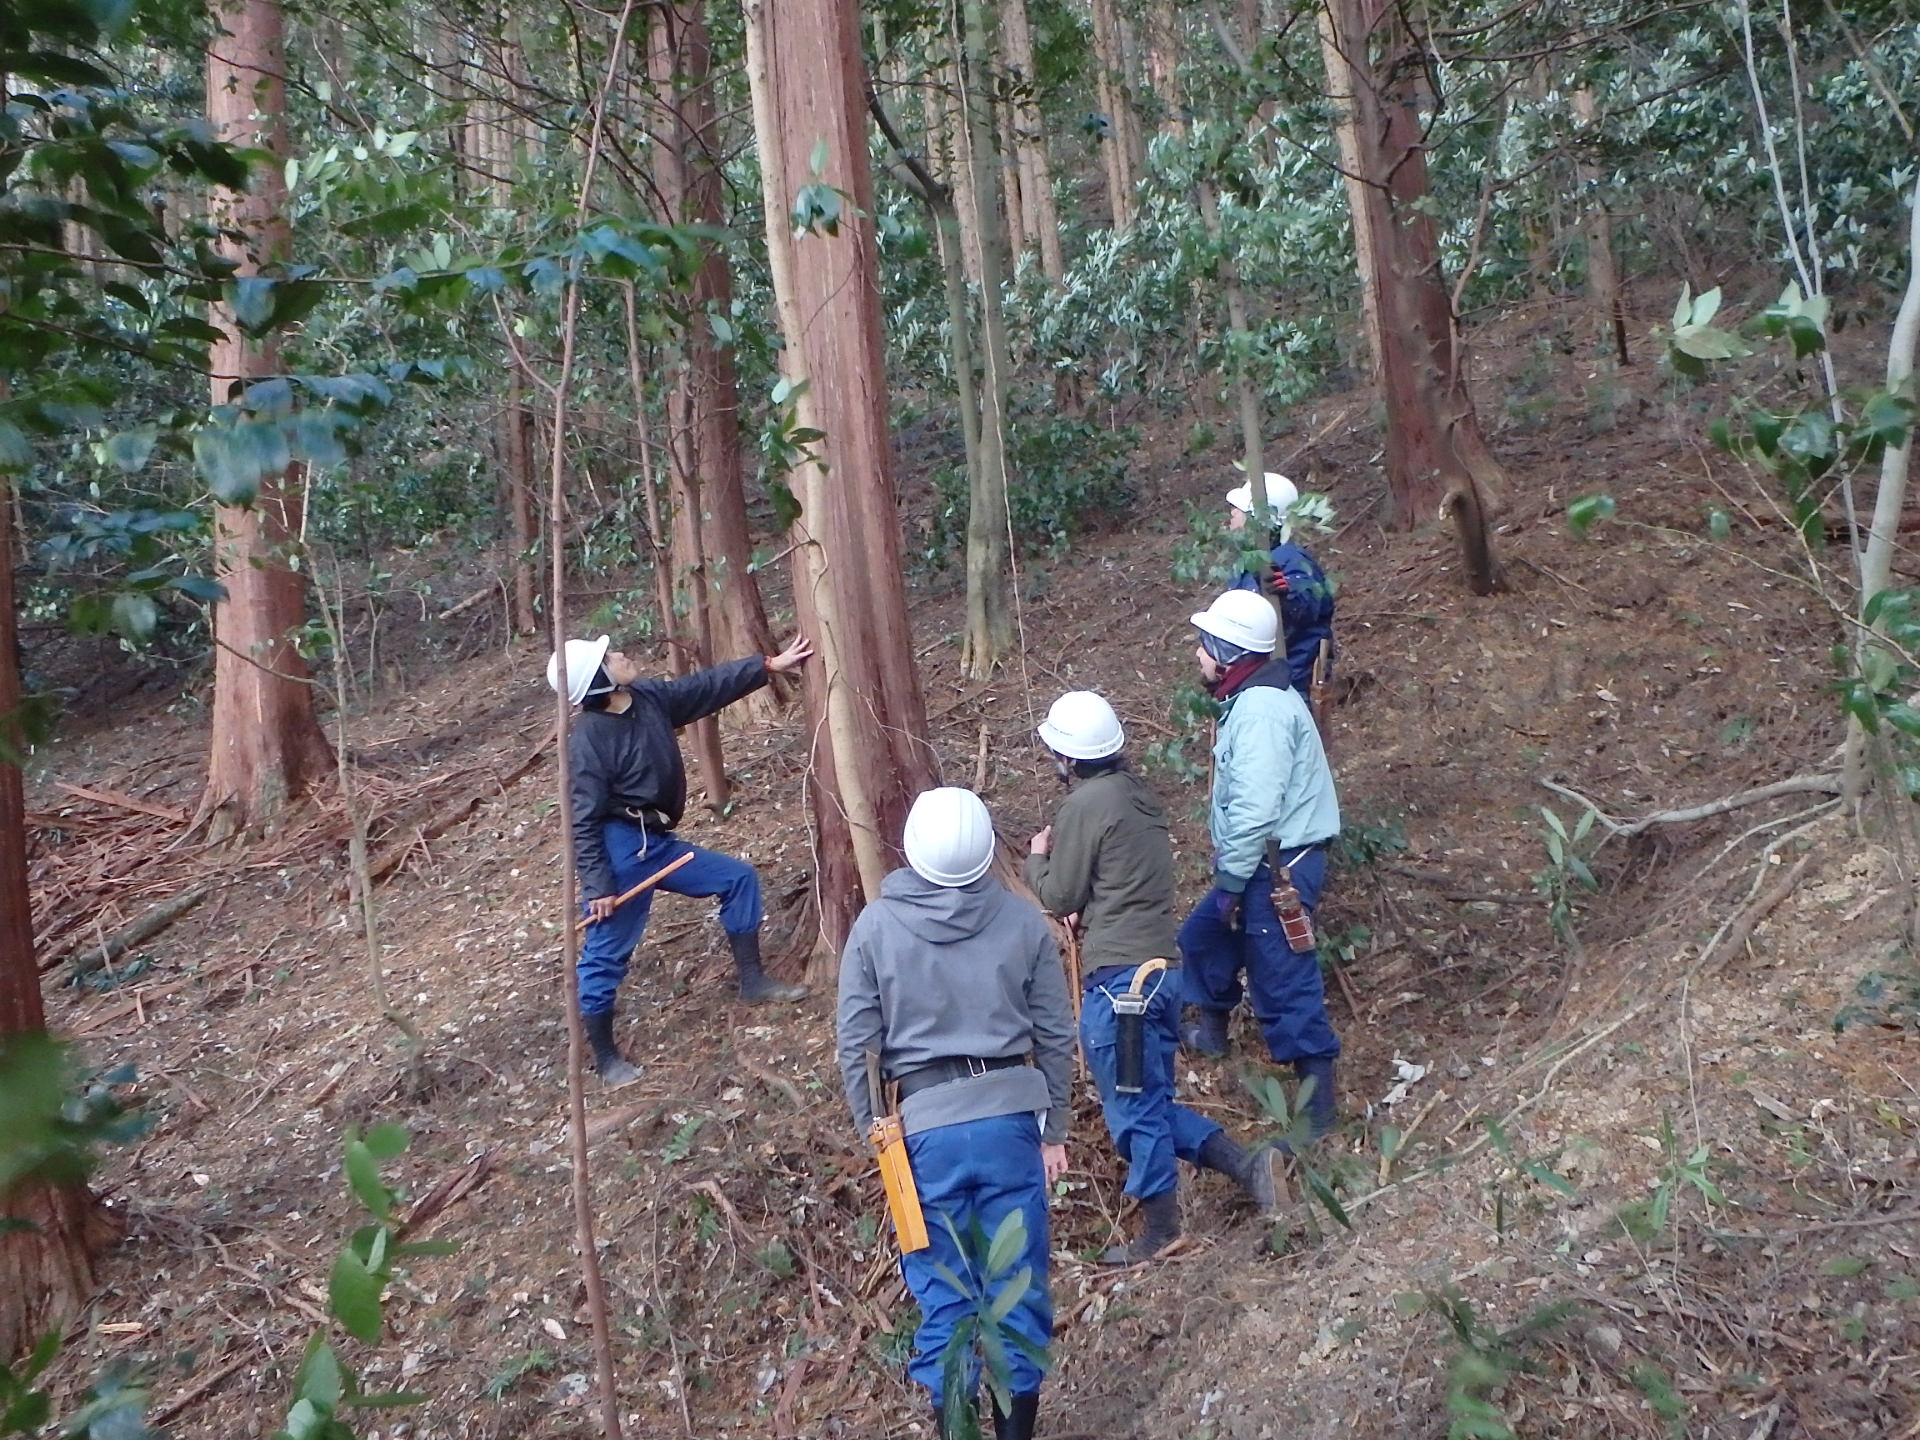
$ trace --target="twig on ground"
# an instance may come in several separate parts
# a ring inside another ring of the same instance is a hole
[[[1709,818],[1784,795],[1811,793],[1838,795],[1841,790],[1841,778],[1837,773],[1797,776],[1695,806],[1659,812],[1630,821],[1610,816],[1588,797],[1568,787],[1544,778],[1537,780],[1543,788],[1573,800],[1589,809],[1611,837],[1632,838],[1657,825],[1687,823]]]

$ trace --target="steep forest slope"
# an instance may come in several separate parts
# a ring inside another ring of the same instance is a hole
[[[1919,1069],[1911,1029],[1920,1001],[1896,853],[1851,834],[1819,792],[1615,836],[1631,820],[1825,767],[1842,731],[1825,675],[1837,626],[1801,581],[1786,528],[1740,471],[1698,444],[1713,398],[1642,368],[1600,381],[1516,322],[1493,347],[1482,399],[1515,482],[1501,543],[1512,591],[1468,598],[1446,538],[1386,534],[1365,399],[1338,395],[1301,408],[1280,458],[1334,499],[1345,691],[1332,742],[1349,836],[1322,923],[1343,956],[1331,1000],[1344,1038],[1343,1127],[1313,1162],[1349,1225],[1312,1202],[1276,1231],[1251,1219],[1210,1179],[1187,1189],[1188,1241],[1160,1265],[1121,1273],[1088,1263],[1123,1216],[1118,1169],[1084,1087],[1055,1225],[1057,1362],[1041,1432],[1188,1440],[1467,1435],[1819,1437],[1920,1434]],[[204,746],[198,711],[141,691],[61,741],[34,784],[36,907],[75,944],[195,886],[207,897],[158,938],[53,1000],[54,1018],[104,1062],[132,1063],[153,1128],[105,1172],[126,1237],[61,1376],[70,1389],[117,1360],[152,1365],[155,1402],[176,1437],[271,1434],[355,1210],[339,1169],[343,1133],[390,1120],[413,1137],[393,1172],[413,1197],[466,1176],[430,1231],[461,1246],[396,1276],[381,1345],[344,1343],[369,1387],[422,1390],[425,1406],[367,1420],[369,1437],[590,1435],[588,1343],[567,1192],[556,829],[543,650],[473,628],[392,636],[408,675],[348,718],[363,791],[397,866],[379,893],[387,1002],[421,1033],[416,1056],[379,1011],[357,917],[344,902],[341,800],[259,851],[197,849],[184,824]],[[590,1099],[595,1199],[631,1435],[909,1436],[927,1428],[898,1364],[911,1331],[872,1176],[837,1093],[826,997],[774,1012],[735,1004],[718,932],[695,902],[663,899],[624,995],[624,1034],[643,1081]],[[1170,578],[1191,501],[1211,508],[1230,475],[1224,448],[1187,454],[1147,416],[1131,509],[1022,573],[1021,654],[986,684],[957,678],[958,592],[937,574],[915,588],[914,631],[945,776],[981,787],[1016,853],[1059,795],[1030,727],[1059,689],[1094,685],[1113,697],[1173,814],[1187,892],[1197,896],[1206,857],[1195,759],[1206,740],[1168,701],[1192,671],[1187,616],[1205,596]],[[802,738],[793,722],[727,735],[738,808],[687,833],[753,859],[768,882],[777,970],[797,972],[809,937]],[[1182,1066],[1188,1094],[1244,1137],[1270,1127],[1242,1082],[1257,1056],[1243,1033],[1230,1061]],[[1583,841],[1597,890],[1549,862],[1544,804],[1574,830],[1584,810],[1572,791],[1604,810]],[[1604,489],[1619,515],[1582,539],[1568,532],[1566,503]],[[932,501],[911,477],[908,525]]]

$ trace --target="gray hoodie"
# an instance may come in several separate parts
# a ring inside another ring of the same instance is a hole
[[[941,1059],[1032,1056],[1033,1066],[1007,1068],[930,1087],[906,1099],[901,1108],[906,1133],[1022,1111],[1045,1112],[1044,1142],[1065,1142],[1074,1024],[1062,966],[1051,932],[1037,906],[1010,893],[992,875],[960,888],[936,886],[908,868],[887,875],[879,898],[858,915],[842,953],[838,1002],[838,1058],[850,1111],[864,1136],[876,1114],[866,1069],[867,1049],[879,1049],[888,1079]]]

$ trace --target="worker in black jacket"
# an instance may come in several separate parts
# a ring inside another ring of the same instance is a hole
[[[578,962],[578,1002],[598,1073],[608,1085],[625,1085],[640,1072],[622,1057],[613,1038],[615,997],[647,923],[652,889],[616,908],[614,897],[686,854],[693,857],[656,887],[680,894],[721,899],[720,922],[733,951],[741,998],[750,1002],[798,1000],[807,993],[804,987],[776,982],[763,973],[759,937],[763,914],[759,879],[751,864],[689,844],[674,835],[687,803],[686,771],[673,733],[766,685],[769,675],[793,671],[814,654],[810,641],[798,636],[776,657],[752,656],[671,680],[644,679],[637,662],[602,638],[566,641],[565,654],[550,658],[548,682],[581,709],[569,735],[570,807],[581,892],[589,925]]]

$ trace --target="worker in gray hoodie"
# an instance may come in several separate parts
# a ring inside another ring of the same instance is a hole
[[[940,788],[919,795],[906,822],[903,845],[910,867],[894,871],[852,927],[841,958],[838,1007],[838,1060],[852,1117],[864,1137],[886,1099],[872,1092],[866,1055],[877,1050],[885,1083],[900,1096],[900,1116],[930,1244],[901,1258],[903,1275],[922,1312],[909,1374],[930,1392],[939,1436],[963,1433],[945,1412],[942,1367],[960,1321],[1005,1298],[990,1286],[972,1236],[992,1238],[1008,1215],[1018,1210],[1025,1220],[1025,1252],[998,1280],[999,1289],[1028,1277],[1000,1322],[1016,1342],[991,1347],[1005,1358],[1009,1411],[994,1403],[995,1434],[1003,1440],[1032,1440],[1052,1316],[1048,1279],[1047,1185],[1064,1172],[1074,1020],[1059,955],[1043,914],[987,873],[994,858],[994,831],[985,804],[968,789]],[[979,1360],[969,1355],[965,1394],[978,1386]]]

